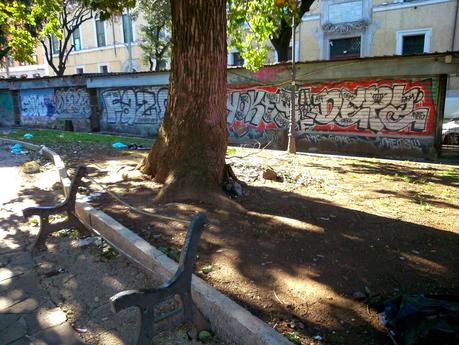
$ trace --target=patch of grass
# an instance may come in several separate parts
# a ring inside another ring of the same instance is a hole
[[[236,149],[232,147],[228,147],[226,151],[227,156],[228,155],[231,155],[236,154]]]
[[[208,265],[203,266],[199,272],[205,274],[207,274],[213,271],[213,266],[212,264],[208,264]]]
[[[67,237],[75,240],[78,239],[79,239],[80,235],[78,230],[74,229],[65,229],[58,231],[56,234],[57,237],[61,237],[63,238]]]
[[[293,332],[289,332],[284,334],[287,338],[290,341],[295,344],[301,344],[301,338],[298,332],[294,331]]]
[[[451,168],[450,169],[443,171],[438,175],[439,179],[444,183],[459,183],[459,169]]]
[[[112,259],[118,256],[118,252],[112,247],[109,245],[105,243],[105,244],[102,249],[102,256],[107,259]]]
[[[37,144],[59,144],[80,142],[83,143],[102,143],[111,144],[116,142],[131,143],[135,143],[139,145],[143,145],[146,147],[151,147],[155,140],[136,137],[128,137],[109,135],[94,133],[73,132],[57,130],[30,130],[16,129],[18,130],[13,130],[9,133],[0,135],[3,137],[31,142]],[[31,133],[34,137],[31,139],[24,139],[23,137],[25,133]]]
[[[176,250],[169,246],[160,246],[158,249],[170,258],[176,261],[178,261],[178,260],[180,256],[180,251],[178,250]]]
[[[432,206],[422,198],[419,198],[419,203],[421,207],[421,210],[424,212],[428,212],[432,210]]]

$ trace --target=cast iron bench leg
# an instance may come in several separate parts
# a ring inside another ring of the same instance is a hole
[[[140,309],[140,324],[138,330],[138,337],[136,345],[151,345],[152,338],[160,332],[166,330],[171,329],[185,322],[189,322],[193,324],[198,331],[209,328],[209,324],[192,300],[191,291],[191,283],[194,259],[196,255],[197,248],[201,235],[207,224],[207,218],[202,214],[197,214],[192,220],[188,229],[183,249],[180,258],[178,269],[174,276],[167,282],[157,288],[140,290],[133,290],[123,291],[115,295],[110,298],[112,309],[115,313],[129,307],[136,307]],[[180,296],[181,307],[163,316],[159,315],[155,310],[155,306],[162,302],[166,301],[175,297]]]
[[[34,250],[46,250],[46,240],[51,233],[73,226],[77,227],[81,231],[86,234],[90,233],[75,215],[75,210],[76,196],[81,180],[88,170],[83,166],[78,168],[75,175],[72,180],[69,193],[64,201],[54,206],[29,207],[23,210],[23,215],[26,220],[33,215],[38,215],[40,218],[40,227],[36,242],[33,247]],[[59,213],[67,213],[67,220],[52,224],[49,223],[49,215],[61,214]]]

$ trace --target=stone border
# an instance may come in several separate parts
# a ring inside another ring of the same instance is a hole
[[[290,341],[265,323],[198,277],[193,274],[192,283],[192,292],[193,300],[206,318],[210,320],[213,330],[229,345],[292,345]],[[77,200],[76,207],[76,212],[81,221],[106,240],[114,247],[130,259],[148,271],[160,277],[162,281],[167,281],[176,272],[178,264],[130,230],[103,212],[94,208],[90,204]],[[0,141],[14,144],[18,143],[31,150],[40,151],[53,161],[59,175],[65,196],[67,195],[70,183],[65,166],[60,156],[45,146],[40,146],[12,139],[0,138]]]

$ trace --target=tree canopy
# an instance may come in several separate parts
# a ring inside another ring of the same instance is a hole
[[[0,1],[0,60],[8,56],[18,61],[33,62],[32,58],[36,44],[38,39],[58,31],[59,25],[58,15],[61,10],[60,0],[25,0],[21,1],[13,0]]]
[[[142,60],[150,66],[150,70],[154,70],[158,71],[165,68],[166,64],[166,59],[170,56],[171,34],[171,9],[169,0],[139,0],[135,8],[132,12],[135,18],[142,14],[146,24],[140,27],[141,35],[140,46],[143,52],[142,56]]]
[[[307,12],[315,0],[228,0],[228,8],[227,23],[229,42],[229,48],[236,48],[244,59],[244,67],[253,70],[260,68],[265,62],[268,52],[266,44],[269,39],[277,52],[279,61],[287,61],[292,32],[291,28],[292,18],[295,17],[295,29],[300,22],[301,17]]]

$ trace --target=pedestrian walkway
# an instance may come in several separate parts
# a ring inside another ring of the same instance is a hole
[[[83,344],[80,340],[78,335],[69,324],[65,313],[52,302],[47,292],[41,287],[40,279],[36,271],[36,265],[29,250],[30,244],[33,239],[25,228],[20,212],[25,205],[30,205],[31,199],[20,195],[23,175],[20,170],[20,166],[27,158],[23,156],[13,156],[2,147],[0,151],[0,179],[2,187],[0,199],[0,344],[5,345],[40,344],[64,344],[68,345]]]

